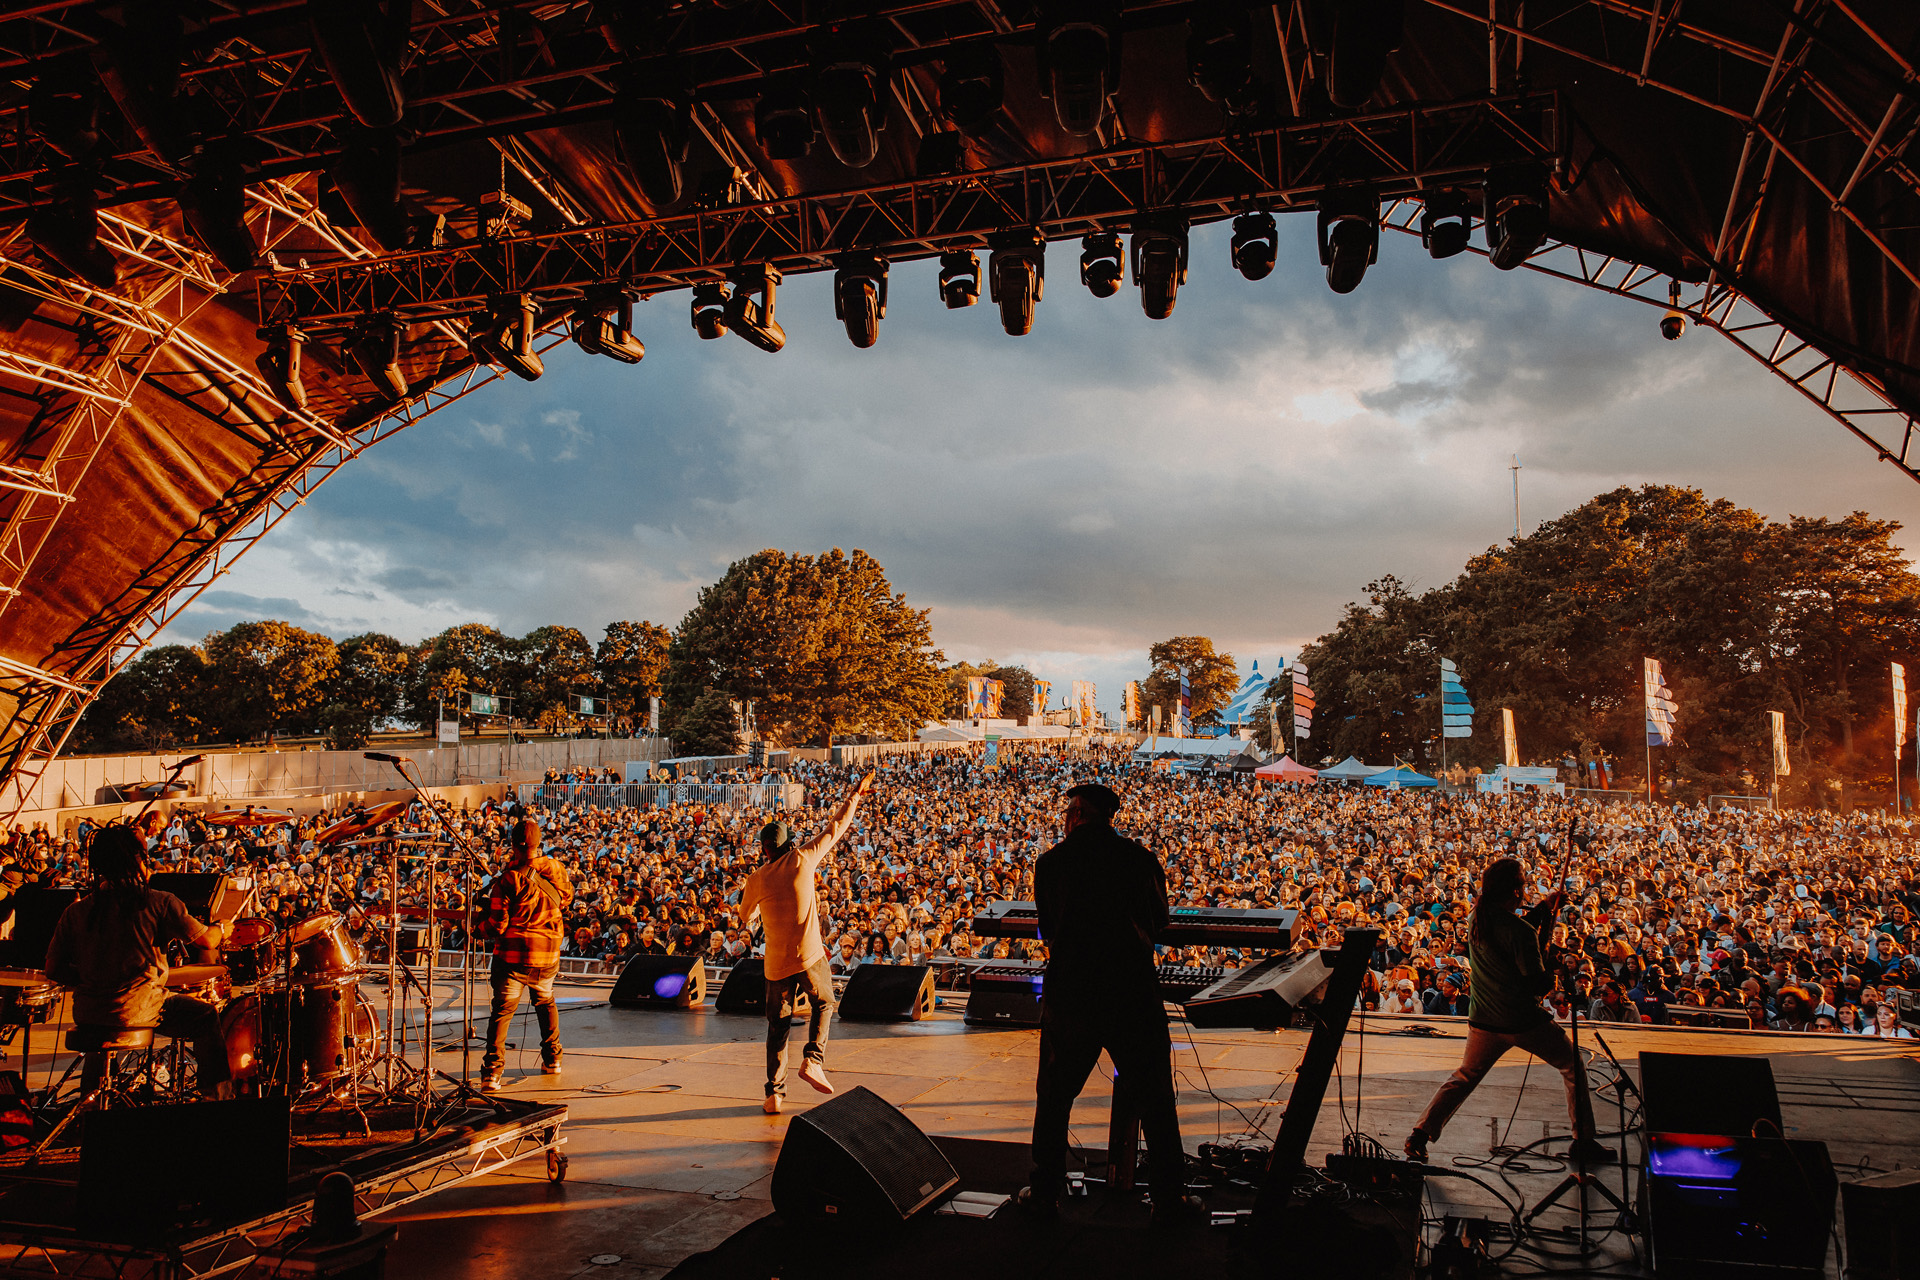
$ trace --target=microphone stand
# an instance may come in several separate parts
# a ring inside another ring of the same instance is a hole
[[[468,883],[463,894],[462,1016],[463,1022],[461,1075],[456,1082],[445,1073],[436,1073],[431,1057],[433,1050],[431,1027],[433,1005],[431,994],[432,960],[428,962],[428,994],[423,1012],[423,1112],[416,1136],[422,1136],[438,1128],[445,1118],[431,1118],[429,1105],[433,1078],[438,1074],[456,1084],[456,1092],[445,1101],[445,1113],[465,1105],[466,1097],[484,1098],[468,1081],[471,1074],[471,1046],[474,1036],[471,960],[472,930],[472,884],[476,862],[474,847],[453,829],[409,771],[410,758],[386,753],[365,752],[364,758],[392,764],[448,838],[449,845],[463,853]],[[433,899],[433,860],[429,854],[427,929],[430,936],[437,932],[438,919]],[[398,910],[397,892],[393,904],[396,923]],[[497,1100],[487,1099],[498,1111],[501,1107]]]
[[[1613,1067],[1614,1075],[1609,1087],[1615,1091],[1619,1115],[1619,1162],[1622,1181],[1622,1196],[1626,1198],[1632,1185],[1627,1154],[1628,1129],[1625,1102],[1626,1094],[1630,1091],[1644,1110],[1644,1097],[1596,1027],[1593,1033],[1595,1040]],[[1631,1206],[1621,1206],[1627,1229],[1631,1233],[1638,1231],[1637,1212]]]
[[[129,822],[137,824],[153,806],[162,795],[169,792],[173,783],[178,780],[179,775],[187,769],[205,760],[205,755],[195,755],[182,760],[172,767],[165,783],[161,784],[159,792],[148,797],[147,801]]]

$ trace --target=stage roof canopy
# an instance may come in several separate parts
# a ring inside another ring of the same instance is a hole
[[[831,269],[850,337],[871,340],[890,262],[940,256],[947,302],[998,306],[1008,331],[1024,331],[1050,240],[1083,241],[1056,252],[1054,288],[1071,287],[1076,252],[1094,285],[1138,289],[1150,315],[1174,308],[1191,225],[1235,218],[1235,263],[1255,277],[1272,263],[1271,215],[1317,216],[1331,284],[1352,286],[1382,233],[1422,234],[1432,252],[1470,251],[1646,301],[1726,334],[1909,475],[1912,415],[1920,406],[1920,182],[1910,144],[1920,125],[1920,8],[1906,0],[1546,0],[1478,6],[1447,0],[1294,0],[1271,6],[1150,0],[874,0],[864,5],[748,0],[145,0],[108,4],[40,0],[0,8],[0,228],[0,434],[0,778],[48,757],[100,682],[295,503],[370,444],[507,371],[537,374],[541,347],[566,336],[618,360],[641,354],[622,317],[631,298],[691,288],[695,326],[778,349],[780,274]]]

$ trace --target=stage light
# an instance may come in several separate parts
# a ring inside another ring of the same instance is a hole
[[[389,402],[405,399],[410,390],[407,378],[400,364],[400,342],[406,327],[397,315],[390,313],[379,313],[369,317],[349,344],[349,353],[355,364]]]
[[[180,187],[175,198],[192,233],[226,269],[237,274],[253,268],[259,254],[250,228],[246,225],[245,171],[235,158],[225,150],[206,149],[193,162],[193,173]]]
[[[1484,211],[1489,258],[1498,269],[1510,270],[1520,265],[1544,244],[1548,231],[1548,216],[1546,172],[1541,168],[1530,166],[1497,171],[1488,175]]]
[[[814,136],[813,108],[803,87],[793,80],[775,80],[762,94],[755,108],[756,137],[774,160],[795,160],[804,158],[810,151]]]
[[[1272,272],[1277,259],[1277,225],[1271,213],[1262,210],[1239,215],[1234,219],[1231,246],[1231,260],[1238,271],[1249,281],[1262,280]]]
[[[277,325],[259,329],[256,336],[267,341],[268,346],[256,359],[256,366],[272,392],[285,405],[296,410],[306,410],[308,395],[302,378],[301,363],[302,350],[308,339],[304,332],[293,326]]]
[[[685,193],[685,166],[688,158],[691,134],[691,102],[685,95],[623,87],[614,98],[613,125],[621,158],[646,199],[658,211],[678,204]]]
[[[1186,54],[1190,82],[1210,101],[1223,104],[1231,111],[1237,111],[1246,105],[1244,99],[1251,84],[1250,35],[1244,9],[1213,8],[1200,11],[1189,20]]]
[[[408,37],[411,4],[405,0],[308,0],[307,11],[315,47],[349,110],[365,128],[387,129],[401,122],[405,101],[400,62]]]
[[[784,331],[775,318],[776,292],[783,276],[776,268],[765,264],[740,268],[731,274],[732,295],[728,301],[726,318],[728,326],[745,340],[769,353],[778,353],[786,342]]]
[[[327,172],[354,221],[381,250],[392,251],[406,246],[414,230],[401,204],[401,154],[399,140],[392,133],[363,135],[351,141]]]
[[[1379,231],[1379,209],[1377,196],[1370,188],[1331,189],[1323,198],[1318,216],[1318,239],[1320,260],[1326,268],[1329,287],[1337,293],[1349,293],[1358,287],[1367,269],[1377,258]]]
[[[694,285],[692,293],[691,319],[693,327],[702,339],[711,340],[725,335],[728,331],[726,312],[729,299],[726,286],[718,281]]]
[[[849,339],[859,348],[869,348],[876,344],[879,321],[886,315],[888,264],[885,259],[868,252],[844,256],[837,266],[834,278],[835,313],[845,326]]]
[[[490,301],[487,317],[470,330],[469,348],[477,355],[526,381],[538,380],[544,373],[543,360],[533,349],[534,335],[540,307],[530,293],[497,296]]]
[[[26,234],[40,254],[58,269],[99,289],[108,290],[117,286],[117,263],[112,252],[100,241],[96,199],[89,174],[71,173],[64,176],[57,191],[31,211],[26,222]]]
[[[1051,99],[1057,121],[1064,132],[1076,136],[1090,136],[1099,129],[1118,80],[1120,61],[1120,35],[1116,15],[1098,0],[1056,5],[1047,12],[1039,58],[1042,96]]]
[[[1096,298],[1110,298],[1117,293],[1125,274],[1124,258],[1125,252],[1120,235],[1109,232],[1094,232],[1083,237],[1080,264],[1080,280]]]
[[[952,129],[927,132],[920,140],[915,162],[915,175],[925,177],[958,172],[963,168],[965,153],[965,135]]]
[[[53,60],[38,71],[27,96],[28,117],[32,128],[54,150],[72,160],[87,160],[98,151],[101,140],[98,124],[100,85],[86,59],[76,56]]]
[[[1175,215],[1148,215],[1134,231],[1131,246],[1132,281],[1140,288],[1143,310],[1150,319],[1169,318],[1175,308],[1179,286],[1185,282],[1188,262],[1188,229],[1184,220]]]
[[[1469,196],[1459,191],[1439,191],[1425,195],[1420,224],[1420,238],[1432,258],[1437,260],[1457,255],[1468,247],[1472,224],[1472,204]]]
[[[1350,110],[1362,108],[1377,90],[1390,54],[1400,46],[1403,28],[1404,0],[1346,0],[1334,8],[1327,62],[1327,94],[1335,106]]]
[[[625,290],[610,293],[591,293],[581,308],[574,313],[571,337],[582,350],[592,354],[605,356],[629,365],[639,363],[645,355],[644,345],[631,333],[633,298]]]
[[[879,148],[878,134],[885,118],[880,95],[887,79],[883,60],[850,53],[815,68],[813,96],[821,131],[835,157],[849,167],[857,169],[868,167],[877,157]]]
[[[990,128],[1004,101],[1004,63],[997,49],[991,45],[975,45],[949,50],[939,82],[940,109],[959,130],[977,136]]]
[[[1031,331],[1035,309],[1044,293],[1044,264],[1046,243],[1042,235],[1033,228],[1019,228],[995,233],[989,237],[989,294],[1000,309],[1003,328],[1009,336],[1023,336]]]
[[[958,309],[975,305],[980,297],[980,263],[975,251],[963,249],[943,252],[940,259],[939,290],[947,309]]]

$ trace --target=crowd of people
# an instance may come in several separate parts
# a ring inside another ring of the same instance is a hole
[[[822,929],[837,973],[868,963],[930,963],[961,980],[972,959],[1045,959],[1043,943],[976,937],[969,928],[977,908],[996,899],[1031,900],[1034,860],[1060,838],[1061,794],[1075,782],[1102,781],[1125,797],[1115,825],[1162,858],[1175,905],[1296,908],[1295,947],[1335,944],[1346,926],[1378,926],[1382,937],[1362,1003],[1386,1014],[1465,1014],[1472,982],[1465,933],[1476,874],[1491,860],[1518,852],[1533,875],[1534,897],[1563,886],[1569,899],[1547,930],[1560,983],[1548,999],[1557,1015],[1664,1023],[1685,1007],[1721,1009],[1750,1027],[1903,1036],[1893,990],[1920,988],[1919,894],[1909,821],[1878,812],[1751,811],[1553,796],[1437,793],[1175,774],[1113,748],[1013,752],[989,770],[976,751],[885,758],[854,830],[821,869]],[[773,817],[807,831],[847,793],[856,769],[800,762],[787,775],[806,788],[806,809],[777,813],[705,805],[603,806],[580,790],[564,805],[534,807],[548,853],[566,867],[573,889],[565,954],[620,963],[637,954],[697,952],[721,966],[754,952],[758,939],[738,910],[741,885],[760,860],[756,832]],[[157,870],[248,870],[258,883],[258,911],[283,925],[325,911],[346,911],[367,955],[382,954],[389,907],[463,909],[504,864],[514,802],[441,810],[456,846],[378,840],[325,847],[315,840],[330,819],[314,816],[266,828],[210,828],[184,806],[144,830]],[[29,831],[7,840],[0,886],[85,881],[84,832]],[[1226,947],[1163,948],[1162,962],[1232,968],[1258,957]],[[418,804],[395,828],[435,830]],[[466,945],[462,923],[442,925],[441,947]]]

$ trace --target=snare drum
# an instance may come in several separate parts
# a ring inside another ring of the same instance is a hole
[[[235,920],[222,956],[235,986],[248,987],[271,978],[278,961],[278,943],[272,921],[264,918],[253,917]]]
[[[348,932],[345,917],[330,913],[311,917],[294,925],[285,936],[292,957],[290,970],[292,981],[305,984],[330,982],[356,973],[361,965],[358,949]]]

